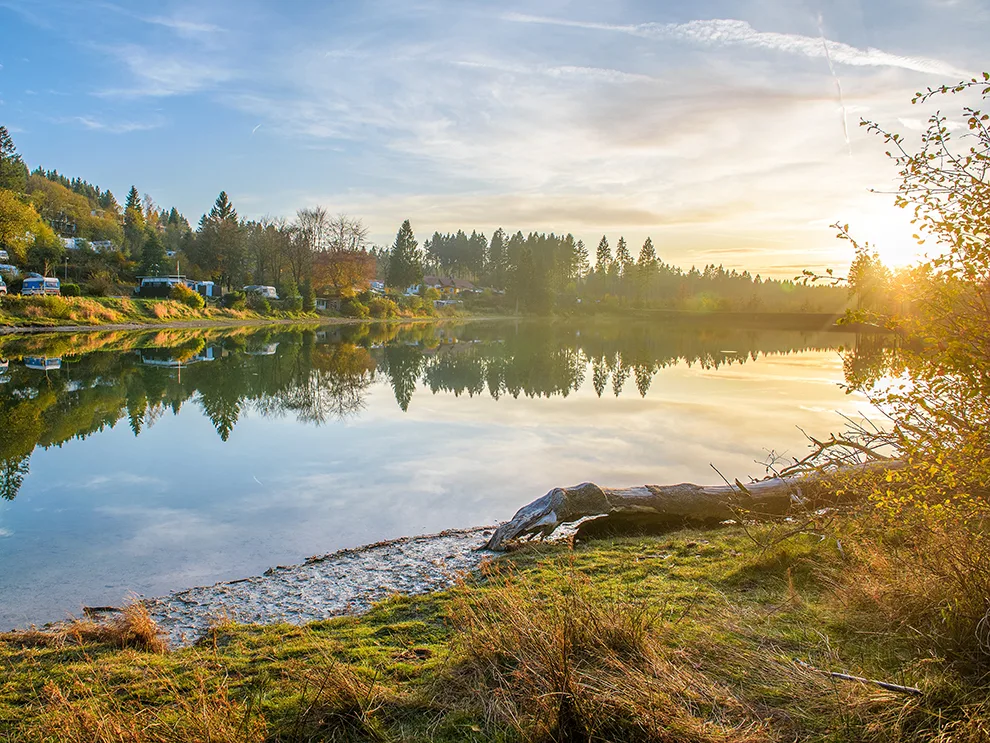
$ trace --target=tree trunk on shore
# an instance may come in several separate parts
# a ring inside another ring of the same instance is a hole
[[[823,476],[814,474],[798,477],[776,477],[744,485],[701,486],[688,483],[662,486],[652,485],[628,488],[603,488],[590,482],[569,488],[557,488],[519,510],[511,520],[498,528],[486,545],[487,550],[503,551],[510,540],[529,535],[547,536],[562,525],[597,516],[605,526],[646,528],[675,527],[688,524],[714,524],[731,519],[763,520],[783,517],[794,511],[822,508],[856,500],[855,488],[838,498]],[[849,470],[884,469],[900,466],[897,460],[860,465]]]

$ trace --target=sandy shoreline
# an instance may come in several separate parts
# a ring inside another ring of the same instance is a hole
[[[495,554],[481,549],[495,527],[477,527],[463,530],[448,530],[437,534],[395,539],[309,558],[302,564],[269,568],[263,575],[175,592],[163,597],[142,599],[150,614],[165,632],[172,646],[177,647],[193,643],[216,621],[223,619],[244,623],[280,623],[301,624],[340,615],[360,613],[369,609],[372,604],[396,593],[415,595],[443,589],[454,584],[460,576],[477,568]]]

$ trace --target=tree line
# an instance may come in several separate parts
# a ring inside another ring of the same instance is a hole
[[[504,296],[501,308],[542,315],[581,304],[612,308],[635,307],[711,311],[774,311],[842,313],[850,300],[846,288],[791,280],[769,279],[713,264],[684,270],[660,259],[651,238],[646,238],[635,260],[624,238],[620,237],[613,249],[604,235],[597,245],[593,262],[583,241],[568,234],[496,230],[490,239],[481,231],[436,232],[419,248],[408,220],[401,227],[392,248],[371,250],[378,263],[378,276],[398,291],[420,280],[424,274],[467,279]]]
[[[570,234],[495,230],[490,238],[480,231],[434,232],[420,247],[409,219],[400,226],[391,245],[373,246],[361,218],[331,213],[322,206],[299,209],[293,218],[243,219],[224,190],[194,228],[176,208],[162,208],[132,185],[122,206],[110,190],[39,167],[29,173],[5,128],[0,127],[0,244],[7,245],[16,263],[46,273],[61,265],[67,253],[58,237],[74,237],[92,243],[110,241],[119,251],[80,251],[72,257],[73,276],[95,294],[104,294],[137,277],[163,275],[179,270],[191,278],[212,280],[228,291],[249,284],[273,285],[283,297],[301,297],[303,307],[310,310],[317,295],[346,297],[364,290],[378,277],[398,296],[421,283],[424,275],[467,279],[488,290],[490,309],[543,315],[581,305],[608,308],[635,307],[698,310],[842,312],[847,303],[847,292],[842,288],[771,279],[714,265],[684,270],[661,259],[650,237],[635,252],[621,236],[613,248],[603,235],[592,256],[583,241]]]

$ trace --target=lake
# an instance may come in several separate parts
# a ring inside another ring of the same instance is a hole
[[[854,415],[867,407],[863,399],[842,390],[843,358],[858,342],[851,333],[745,328],[722,319],[708,322],[492,322],[100,333],[0,338],[0,630],[79,615],[82,606],[117,605],[130,593],[145,596],[259,574],[270,566],[384,539],[496,522],[553,487],[591,481],[612,486],[721,481],[713,466],[730,479],[763,476],[768,452],[801,456],[807,448],[801,430],[820,435],[843,427],[837,412]]]

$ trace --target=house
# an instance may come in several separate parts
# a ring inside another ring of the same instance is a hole
[[[110,240],[103,240],[99,241],[90,241],[90,247],[97,252],[116,252],[117,249]]]
[[[66,250],[77,250],[81,249],[86,245],[86,241],[80,238],[61,238],[63,245]]]
[[[370,281],[370,290],[375,293],[382,294],[385,290],[385,282],[376,280]]]
[[[446,299],[455,296],[463,291],[475,291],[475,285],[471,282],[466,280],[431,276],[424,276],[422,286],[425,288],[430,288],[438,290]]]
[[[315,300],[315,308],[318,310],[339,312],[341,310],[342,302],[341,297],[333,298],[317,297]]]

